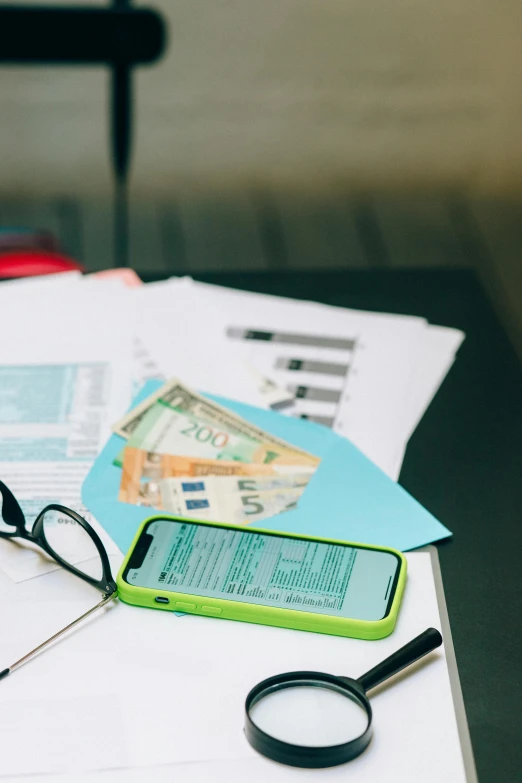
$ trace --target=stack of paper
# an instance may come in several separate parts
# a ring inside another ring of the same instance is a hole
[[[267,405],[255,380],[260,375],[292,395],[292,403],[279,409],[286,415],[307,418],[329,427],[348,438],[391,477],[398,478],[407,442],[451,365],[464,335],[457,330],[434,326],[421,318],[363,312],[222,288],[196,282],[188,278],[174,278],[164,282],[134,288],[130,293],[136,332],[165,377],[175,376],[201,391],[218,394],[256,405]]]
[[[85,277],[72,273],[1,284],[0,289],[0,462],[0,476],[19,497],[30,519],[46,502],[59,501],[81,510],[80,487],[112,425],[127,408],[134,394],[148,378],[178,378],[199,392],[216,394],[264,408],[276,408],[282,415],[314,421],[346,437],[393,479],[397,479],[408,439],[451,365],[464,334],[456,330],[434,326],[422,318],[369,313],[222,288],[179,277],[145,286],[129,269]],[[14,565],[5,547],[0,545],[0,566],[18,580],[56,567],[51,563],[43,564],[31,551]]]

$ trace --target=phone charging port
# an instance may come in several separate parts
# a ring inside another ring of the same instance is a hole
[[[169,599],[165,597],[161,596],[156,596],[155,598],[155,602],[164,604],[168,604],[169,603]]]

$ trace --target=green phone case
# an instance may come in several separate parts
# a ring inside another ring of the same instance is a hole
[[[202,521],[165,514],[151,516],[142,522],[139,528],[117,576],[118,595],[126,603],[149,608],[185,612],[194,614],[315,632],[370,640],[383,638],[393,631],[397,618],[406,580],[407,562],[402,552],[389,548],[281,532],[284,537],[330,544],[340,544],[392,553],[398,556],[401,565],[395,595],[389,612],[383,619],[376,621],[366,621],[336,617],[299,610],[278,608],[157,589],[134,586],[123,580],[123,574],[144,527],[156,519],[169,519],[194,523],[200,525],[219,525],[231,530],[245,531],[245,526]],[[279,535],[273,531],[249,526],[248,531]],[[157,597],[168,599],[168,604],[156,602]]]

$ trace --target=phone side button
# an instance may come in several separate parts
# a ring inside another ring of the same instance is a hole
[[[222,614],[222,609],[216,607],[206,606],[202,605],[201,609],[204,614],[215,616],[218,616]]]
[[[182,611],[190,611],[195,609],[196,605],[191,603],[183,602],[176,602],[175,604],[176,608]]]

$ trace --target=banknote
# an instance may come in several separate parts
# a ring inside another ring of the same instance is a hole
[[[218,483],[223,481],[223,477],[210,477],[204,480],[196,482],[185,482],[181,479],[164,479],[159,482],[159,491],[162,505],[164,510],[187,517],[206,520],[236,524],[253,524],[279,513],[295,508],[303,490],[302,487],[293,488],[289,487],[273,490],[256,490],[245,488],[227,492],[222,490]],[[236,480],[237,485],[244,482],[250,483],[255,480]],[[203,489],[198,489],[198,485],[204,485]],[[265,479],[257,480],[262,483]],[[190,484],[197,486],[190,488]]]
[[[148,481],[157,482],[161,479],[182,477],[186,478],[209,477],[248,479],[273,479],[271,484],[263,486],[264,490],[285,487],[305,487],[315,470],[301,466],[286,466],[252,464],[233,461],[214,460],[146,452],[129,446],[124,451],[124,459],[119,498],[121,502],[136,503],[142,493],[141,484]],[[225,482],[220,484],[222,491],[229,491]]]
[[[237,461],[217,460],[149,452],[129,446],[123,450],[123,464],[122,487],[127,487],[146,479],[158,480],[162,478],[175,477],[193,477],[210,475],[223,476],[253,476],[274,475],[276,471],[275,466],[244,463]]]
[[[137,428],[147,412],[152,406],[158,400],[164,395],[168,398],[171,385],[179,383],[175,379],[171,379],[161,386],[157,391],[152,394],[117,421],[112,427],[112,431],[123,438],[128,439]]]
[[[178,380],[172,379],[113,426],[115,432],[128,440],[129,444],[147,451],[263,463],[267,464],[272,462],[318,466],[319,458],[266,432],[214,402],[206,399],[189,389]]]
[[[163,399],[171,404],[175,404],[179,390],[182,386],[186,391],[190,391],[178,379],[169,379],[161,387],[114,424],[112,428],[115,433],[127,439],[139,423],[144,413],[159,399]],[[292,405],[296,401],[293,393],[281,388],[271,379],[266,377],[251,365],[247,363],[246,368],[254,380],[261,396],[269,408],[278,409]],[[159,378],[160,374],[158,370],[153,374],[151,372],[144,378],[152,377]],[[135,349],[139,352],[137,358],[142,359],[141,345]],[[196,393],[191,392],[192,396],[205,400]],[[149,361],[147,367],[152,366]],[[147,360],[150,358],[147,353]]]
[[[146,506],[179,515],[183,517],[236,524],[254,523],[271,516],[295,508],[304,488],[300,486],[291,486],[288,477],[284,478],[288,486],[272,489],[255,488],[272,485],[279,477],[261,477],[257,479],[210,476],[196,480],[173,478],[142,482],[138,488],[138,495],[134,501],[136,505]]]
[[[234,427],[218,427],[185,414],[158,402],[149,409],[128,441],[127,445],[150,452],[242,462],[264,464],[285,464],[292,465],[301,464],[308,467],[315,467],[318,461],[314,457],[306,455],[288,445],[283,446],[274,442],[268,434],[259,431],[259,440],[237,431]]]

